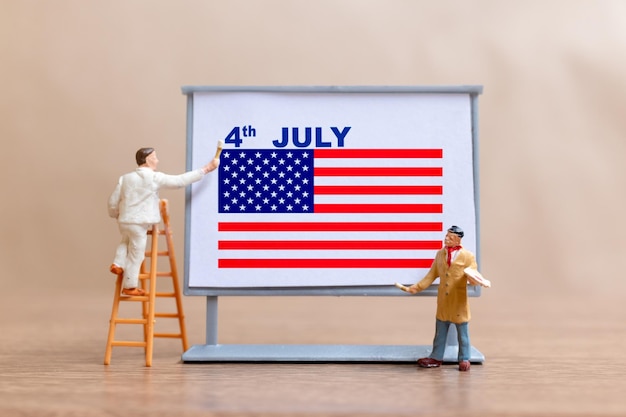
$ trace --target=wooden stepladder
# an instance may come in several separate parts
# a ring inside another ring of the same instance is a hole
[[[154,225],[147,233],[151,238],[150,250],[146,252],[146,258],[142,264],[139,277],[142,289],[146,292],[146,296],[126,296],[121,294],[122,288],[123,274],[118,275],[116,280],[114,297],[105,354],[104,365],[110,365],[113,346],[140,347],[145,348],[145,356],[146,366],[150,367],[152,363],[153,343],[155,337],[168,338],[180,338],[182,342],[183,352],[188,350],[188,345],[183,311],[182,300],[172,237],[169,221],[168,200],[160,199],[160,208],[163,226],[163,230],[159,230],[158,225]],[[115,340],[115,333],[117,324],[138,324],[143,326],[143,341]],[[155,333],[155,318],[167,318],[178,319],[180,333]],[[119,318],[120,306],[121,302],[141,303],[141,317],[135,318]],[[156,298],[175,298],[176,312],[155,312]],[[168,277],[172,279],[171,292],[164,292],[157,289],[157,278]],[[159,257],[167,257],[169,261],[169,271],[159,271]],[[168,248],[164,251],[158,251],[159,236],[164,236]],[[146,264],[149,259],[149,270]]]

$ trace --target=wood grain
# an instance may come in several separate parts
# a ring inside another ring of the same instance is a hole
[[[70,294],[62,292],[21,296],[3,297],[3,308],[16,314],[3,314],[0,353],[0,415],[5,416],[192,416],[221,415],[332,416],[408,415],[451,416],[616,416],[626,414],[624,371],[626,362],[621,352],[624,343],[626,316],[622,308],[609,309],[603,300],[585,304],[585,311],[571,314],[577,298],[562,300],[561,308],[547,299],[519,302],[514,295],[486,296],[471,300],[474,314],[471,326],[472,343],[486,355],[486,363],[472,366],[470,372],[461,374],[453,364],[437,369],[420,369],[412,364],[182,364],[180,341],[161,339],[155,341],[153,367],[145,368],[143,349],[114,347],[111,366],[102,365],[111,300],[103,294]],[[220,343],[353,343],[428,344],[432,339],[434,300],[427,298],[326,298],[322,297],[260,298],[243,297],[220,300]],[[203,343],[204,307],[202,297],[184,298],[191,344]]]

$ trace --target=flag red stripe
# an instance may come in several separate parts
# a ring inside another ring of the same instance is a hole
[[[218,268],[412,268],[428,268],[432,265],[433,259],[218,259]]]
[[[314,204],[314,213],[443,213],[443,204]]]
[[[442,158],[443,150],[441,149],[314,149],[314,156],[316,158],[394,158]]]
[[[396,177],[400,176],[405,177],[425,176],[440,177],[443,175],[443,168],[439,167],[314,167],[314,176],[318,177],[339,176],[373,176]]]
[[[443,195],[443,187],[438,185],[434,186],[425,185],[423,186],[401,186],[403,185],[393,186],[386,185],[384,186],[335,186],[330,185],[326,186],[314,186],[314,194],[319,195]]]
[[[443,231],[443,224],[440,222],[218,222],[218,231],[223,232],[305,232],[309,231],[328,232],[341,232],[380,231],[398,232],[403,231],[426,232],[439,232]]]
[[[408,241],[379,241],[367,240],[363,241],[347,240],[336,241],[330,240],[309,240],[305,241],[279,240],[220,240],[218,243],[218,250],[353,250],[439,250],[442,246],[441,240],[429,241],[420,241],[416,240]]]

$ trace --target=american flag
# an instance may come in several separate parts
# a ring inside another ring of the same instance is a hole
[[[420,235],[432,237],[433,233],[443,231],[442,149],[233,149],[222,152],[218,181],[218,268],[429,268],[436,250],[441,248],[442,240],[420,239]]]

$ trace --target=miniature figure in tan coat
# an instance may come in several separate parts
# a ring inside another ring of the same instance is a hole
[[[444,247],[438,251],[429,271],[421,281],[407,288],[407,291],[414,294],[428,288],[436,278],[440,278],[437,297],[436,330],[433,346],[433,350],[430,357],[418,359],[418,365],[425,367],[438,367],[442,364],[449,325],[454,324],[458,332],[459,346],[459,370],[464,371],[469,370],[470,346],[468,326],[471,316],[468,300],[467,289],[467,277],[463,269],[468,268],[477,269],[475,257],[471,252],[463,249],[460,245],[464,232],[457,226],[452,226],[447,232],[444,242]]]

